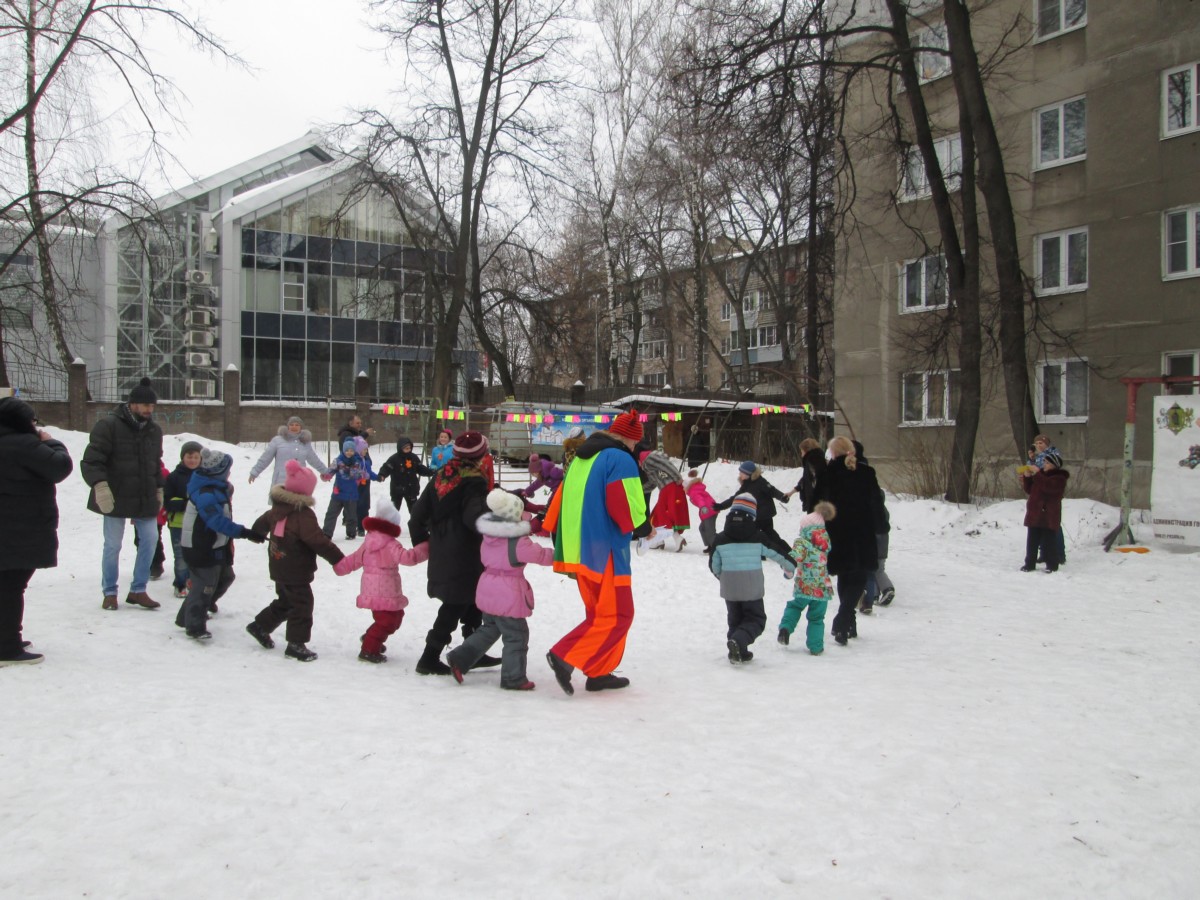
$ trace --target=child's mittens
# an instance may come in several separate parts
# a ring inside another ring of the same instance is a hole
[[[334,473],[332,471],[328,471],[320,476],[320,477],[323,482],[327,482],[331,481],[334,477]]]

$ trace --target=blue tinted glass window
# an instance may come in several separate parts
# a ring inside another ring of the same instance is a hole
[[[356,255],[356,261],[358,265],[363,266],[373,267],[377,265],[380,258],[379,245],[372,242],[358,242],[355,249]]]
[[[241,332],[243,336],[248,335],[253,335],[254,331],[254,312],[243,311],[241,315]]]
[[[283,236],[283,256],[295,259],[302,259],[306,258],[307,250],[307,240],[305,236],[301,234],[290,233]]]
[[[354,241],[338,239],[332,242],[332,261],[338,263],[354,263],[355,259]]]
[[[324,275],[326,276],[330,274],[330,263],[314,262],[310,260],[307,265],[307,270],[310,275]]]
[[[285,338],[300,339],[304,339],[305,335],[305,316],[301,315],[284,315],[282,318],[282,336]]]
[[[255,331],[257,337],[278,337],[280,333],[280,315],[276,313],[256,313]]]
[[[251,254],[255,253],[256,243],[256,233],[253,229],[247,228],[243,228],[241,234],[242,244],[242,248],[241,252],[245,254]]]
[[[243,269],[247,268],[251,269],[255,267],[255,256],[246,254],[241,257],[241,265]]]
[[[280,259],[277,257],[260,256],[255,258],[255,268],[259,269],[279,271],[280,267]]]
[[[357,267],[351,264],[346,264],[334,262],[331,266],[331,272],[334,277],[353,278],[357,276]]]
[[[346,318],[337,317],[332,319],[333,329],[333,341],[338,342],[354,342],[355,336],[354,320]]]
[[[261,231],[256,231],[256,252],[261,255],[276,256],[280,255],[282,246],[282,237],[279,232]]]
[[[332,243],[330,239],[322,237],[314,237],[310,236],[307,240],[307,247],[308,259],[327,261],[330,257]]]
[[[378,342],[379,336],[379,323],[375,321],[365,320],[359,320],[357,324],[357,339],[358,343],[367,343],[374,344]]]
[[[320,341],[325,342],[329,341],[331,334],[330,319],[323,316],[308,316],[307,321],[308,337],[310,341]]]
[[[379,344],[386,346],[393,346],[401,343],[402,329],[401,324],[394,322],[381,322],[379,325]]]

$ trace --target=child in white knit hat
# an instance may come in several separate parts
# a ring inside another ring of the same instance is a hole
[[[365,542],[353,553],[346,556],[333,567],[337,575],[347,575],[361,568],[363,571],[357,607],[372,610],[373,622],[363,635],[359,659],[371,663],[387,662],[385,640],[396,632],[402,623],[408,599],[403,593],[399,565],[412,566],[428,560],[428,541],[413,549],[407,549],[399,541],[401,515],[389,498],[381,498],[376,504],[376,515],[366,517],[363,523],[366,534]]]
[[[465,673],[482,658],[498,639],[503,638],[501,673],[501,687],[510,690],[532,690],[536,686],[526,676],[529,633],[527,621],[534,607],[533,591],[523,572],[525,564],[552,565],[554,549],[537,544],[530,537],[531,525],[524,517],[524,504],[520,498],[504,490],[496,489],[487,494],[487,502],[490,512],[478,518],[474,526],[483,537],[480,556],[485,569],[478,582],[475,602],[483,615],[482,625],[446,656],[454,678],[461,684]]]

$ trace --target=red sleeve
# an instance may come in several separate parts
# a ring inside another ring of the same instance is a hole
[[[626,485],[624,479],[607,483],[605,490],[605,503],[608,514],[617,525],[620,531],[624,533],[631,533],[635,528],[635,524],[632,519],[632,514],[629,505]]]

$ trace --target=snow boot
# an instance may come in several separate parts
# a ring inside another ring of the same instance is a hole
[[[463,670],[456,665],[452,664],[450,666],[452,676],[459,685],[464,684],[464,679]]]
[[[525,682],[519,685],[513,685],[511,686],[502,684],[501,687],[506,690],[521,691],[531,691],[535,689],[535,683],[531,681],[527,680]]]
[[[778,633],[777,639],[779,644],[784,646],[788,646],[790,641],[790,635],[786,630],[781,628]]]
[[[43,654],[34,653],[23,649],[15,657],[4,659],[0,659],[0,667],[7,666],[25,664],[37,664],[42,662],[44,658]]]
[[[174,597],[178,599],[185,599],[187,596],[187,592],[186,588],[176,587],[173,589]]]
[[[502,662],[501,658],[488,655],[485,654],[476,662],[469,667],[470,669],[485,668],[489,668],[499,666]]]
[[[621,689],[628,686],[630,682],[628,678],[609,673],[609,674],[587,678],[585,686],[587,691],[597,692],[596,691]]]
[[[126,604],[136,605],[146,609],[151,610],[159,608],[161,604],[149,597],[148,593],[142,592],[130,592],[125,599]]]
[[[571,683],[571,676],[573,671],[573,667],[558,657],[551,651],[546,654],[547,661],[550,666],[561,689],[568,695],[573,695],[574,689]]]
[[[198,631],[188,631],[186,636],[200,642],[212,640],[212,634],[206,630],[202,630]]]
[[[439,675],[443,676],[451,674],[451,668],[440,659],[442,647],[428,644],[416,664],[415,671],[421,675]]]
[[[841,646],[846,646],[848,643],[848,638],[846,634],[841,632],[833,632],[833,637],[836,643]]]
[[[315,660],[318,658],[317,654],[306,647],[305,643],[297,642],[288,642],[284,656],[303,662],[307,662]]]
[[[895,595],[895,588],[885,588],[880,594],[878,601],[878,605],[882,607],[886,607],[890,605],[894,599]]]
[[[266,649],[273,649],[275,644],[269,633],[264,630],[257,622],[250,622],[245,629],[260,645]]]
[[[381,652],[373,653],[360,652],[358,659],[362,661],[377,664],[384,663],[387,661],[387,657]]]
[[[728,652],[728,659],[731,664],[740,664],[742,661],[742,650],[735,640],[729,639],[726,644]]]

